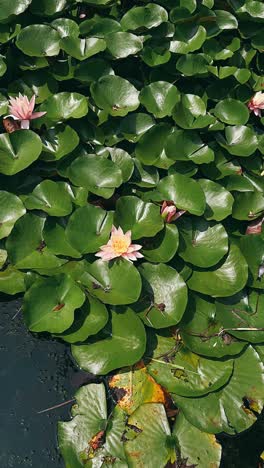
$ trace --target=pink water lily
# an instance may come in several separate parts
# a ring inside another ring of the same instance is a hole
[[[18,97],[14,98],[10,96],[9,103],[9,109],[10,115],[6,117],[11,117],[15,120],[20,120],[21,129],[29,129],[30,124],[30,120],[36,119],[41,117],[47,113],[45,112],[33,112],[35,105],[35,95],[29,100],[27,96],[23,96],[20,92]]]
[[[113,225],[112,227],[110,239],[107,244],[100,247],[100,251],[96,255],[97,257],[101,257],[103,261],[108,261],[118,257],[121,257],[129,261],[134,261],[140,258],[143,258],[143,255],[138,251],[143,247],[138,244],[132,244],[131,235],[131,230],[124,233],[121,227],[117,228]]]
[[[170,223],[173,221],[174,221],[184,214],[186,212],[185,210],[181,210],[177,211],[177,209],[175,205],[172,201],[163,201],[161,208],[161,215],[166,223]]]
[[[253,111],[255,115],[260,117],[261,115],[261,110],[263,110],[264,108],[264,93],[263,93],[260,91],[254,95],[248,103],[248,107],[250,111]]]

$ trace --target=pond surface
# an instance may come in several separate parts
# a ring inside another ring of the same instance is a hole
[[[7,297],[0,297],[0,328],[1,340],[0,351],[0,386],[1,390],[0,411],[0,468],[30,467],[37,468],[63,468],[64,464],[58,452],[56,435],[57,421],[61,419],[68,419],[71,404],[42,414],[37,413],[42,410],[72,399],[76,390],[89,376],[75,368],[71,360],[68,347],[62,343],[30,334],[24,325],[22,315],[19,311],[21,303],[17,300],[7,302]],[[224,436],[219,437],[223,446],[224,457],[220,468],[258,468],[259,453],[264,449],[264,418],[262,417],[249,431],[236,438]]]

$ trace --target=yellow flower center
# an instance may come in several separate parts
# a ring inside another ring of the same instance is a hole
[[[129,239],[125,236],[119,235],[113,235],[112,238],[112,247],[114,251],[117,255],[122,255],[122,254],[127,252],[128,246],[129,248],[130,243]]]

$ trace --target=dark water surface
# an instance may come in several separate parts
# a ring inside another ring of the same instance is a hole
[[[30,334],[23,323],[19,300],[7,302],[7,297],[0,297],[0,387],[1,391],[0,406],[0,468],[30,467],[37,468],[63,468],[64,465],[57,449],[56,430],[58,419],[68,419],[70,405],[39,415],[39,411],[72,399],[85,374],[75,369],[69,354],[69,348],[61,343]],[[238,438],[220,437],[223,448],[223,457],[221,468],[258,468],[259,453],[264,449],[264,418],[261,418],[248,432],[243,434]]]

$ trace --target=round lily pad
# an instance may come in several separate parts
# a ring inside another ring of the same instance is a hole
[[[1,208],[0,217],[0,238],[7,237],[10,233],[15,223],[20,217],[24,215],[26,211],[24,206],[21,200],[17,196],[12,193],[4,191],[0,191],[0,204]]]

